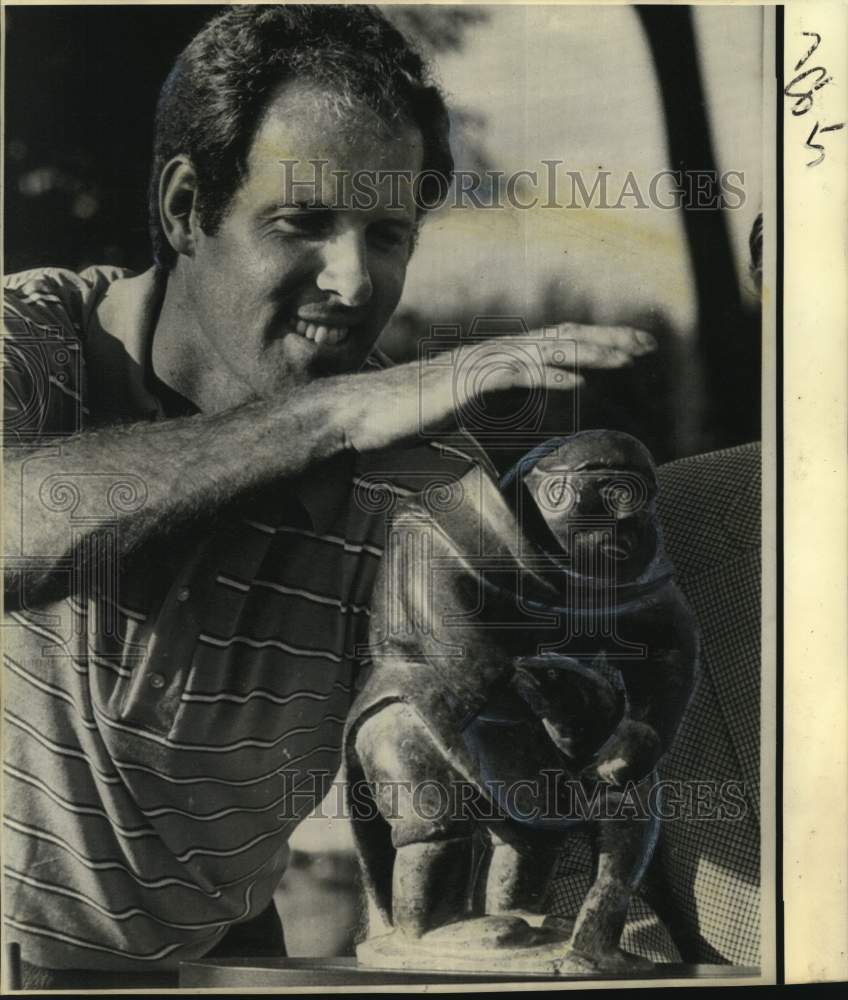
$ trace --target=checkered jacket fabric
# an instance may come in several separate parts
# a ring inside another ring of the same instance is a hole
[[[760,960],[759,779],[760,703],[760,499],[761,457],[758,443],[672,462],[659,469],[660,489],[658,505],[666,545],[678,582],[699,621],[702,645],[700,675],[678,737],[662,768],[662,778],[705,795],[706,817],[698,820],[690,807],[680,818],[664,821],[653,865],[639,895],[632,902],[622,945],[656,961],[680,961],[758,965]],[[588,886],[589,840],[575,843],[563,856],[552,890],[550,905],[555,912],[574,915]],[[736,808],[718,820],[710,810],[732,787]]]

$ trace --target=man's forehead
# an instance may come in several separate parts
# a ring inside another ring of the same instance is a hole
[[[292,80],[280,85],[268,102],[256,132],[248,159],[249,172],[258,175],[279,174],[281,163],[291,164],[288,168],[297,179],[310,179],[315,175],[315,162],[325,163],[324,172],[329,175],[334,170],[419,170],[423,156],[423,138],[419,129],[399,116],[390,125],[372,107],[360,100],[342,98],[327,85],[307,80]]]

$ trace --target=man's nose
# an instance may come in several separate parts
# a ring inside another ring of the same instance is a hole
[[[323,291],[336,295],[341,304],[352,307],[365,305],[371,298],[373,287],[368,264],[368,250],[364,235],[352,230],[337,235],[324,245],[321,268],[317,278],[317,285]]]

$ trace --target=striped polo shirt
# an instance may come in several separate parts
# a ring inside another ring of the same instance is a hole
[[[7,574],[17,574],[17,597],[7,601],[3,632],[5,769],[4,902],[6,941],[19,941],[25,961],[53,968],[169,969],[209,951],[232,923],[257,915],[270,901],[286,862],[288,836],[298,821],[320,801],[338,768],[343,725],[366,654],[371,589],[384,546],[385,515],[395,497],[459,478],[472,461],[463,451],[426,445],[372,458],[351,456],[324,465],[306,479],[278,484],[224,510],[214,526],[159,539],[117,564],[117,513],[143,509],[146,489],[141,479],[122,469],[87,470],[84,503],[79,476],[63,469],[63,438],[86,428],[166,417],[150,386],[150,344],[163,287],[152,271],[136,277],[116,268],[95,267],[78,274],[56,269],[29,271],[7,279],[4,308],[5,447],[27,450],[22,486],[66,522],[77,556],[58,566],[56,596],[37,602],[28,597],[27,511],[17,524],[7,524]]]

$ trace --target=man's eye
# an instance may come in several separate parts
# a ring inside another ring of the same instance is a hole
[[[396,248],[408,245],[410,240],[410,231],[407,227],[394,224],[388,225],[377,225],[372,227],[369,232],[369,237],[375,245],[379,247]]]
[[[331,229],[332,222],[330,213],[314,210],[307,210],[278,216],[275,221],[278,228],[283,232],[314,236],[322,235]]]

